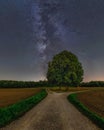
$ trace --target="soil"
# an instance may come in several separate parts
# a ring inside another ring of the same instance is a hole
[[[35,95],[36,94],[41,91],[41,89],[33,88],[19,88],[21,89],[17,88],[13,89],[14,88],[10,89],[12,88],[6,89],[8,88],[4,89],[1,89],[0,87],[0,108],[5,107],[6,107],[20,101]]]
[[[98,115],[104,118],[104,90],[94,90],[96,91],[91,91],[83,93],[79,93],[77,97],[78,97],[79,101],[83,103],[85,106]]]

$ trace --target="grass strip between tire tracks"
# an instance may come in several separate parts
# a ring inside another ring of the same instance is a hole
[[[93,122],[102,129],[104,130],[104,118],[103,118],[99,116],[93,112],[92,112],[85,106],[83,106],[85,105],[81,103],[77,98],[77,94],[75,93],[73,94],[72,94],[67,97],[70,102],[81,112],[83,113],[81,114],[83,114],[89,118],[91,121],[92,119],[92,123]]]
[[[14,104],[4,108],[0,108],[0,127],[2,127],[8,124],[12,121],[23,115],[25,113],[38,103],[47,96],[47,92],[44,90],[41,91],[33,96],[18,102]]]

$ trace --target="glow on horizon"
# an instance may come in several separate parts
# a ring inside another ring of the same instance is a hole
[[[19,77],[21,78],[16,77],[12,77],[12,76],[8,78],[8,76],[6,77],[0,77],[0,80],[9,80],[22,81],[37,81],[35,82],[47,80],[47,78],[46,77],[42,75],[40,77],[40,75],[36,77],[36,75],[34,76],[30,76],[26,78],[25,76],[25,78],[21,77],[23,78]],[[95,76],[97,77],[84,77],[83,81],[81,82],[85,82],[96,81],[104,81],[104,76],[97,76],[99,77]]]
[[[95,76],[93,77],[85,77],[83,80],[83,82],[96,81],[104,81],[104,76],[97,76],[99,77]]]

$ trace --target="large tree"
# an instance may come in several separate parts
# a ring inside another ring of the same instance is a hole
[[[59,85],[75,86],[78,86],[83,79],[83,74],[84,72],[82,66],[77,57],[77,56],[70,52],[65,50],[65,51],[60,52],[62,53],[57,54],[53,57],[52,61],[49,62],[48,65],[47,80],[48,78],[49,83]]]

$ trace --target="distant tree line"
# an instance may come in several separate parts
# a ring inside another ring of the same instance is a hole
[[[45,87],[55,87],[59,85],[52,84],[47,81],[37,81],[39,82],[31,81],[19,81],[5,80],[1,80],[0,83],[0,88],[30,88]],[[88,82],[84,82],[80,83],[80,85],[78,86],[83,87],[104,87],[104,81],[92,81]]]
[[[5,80],[1,80],[0,83],[0,88],[27,88],[31,87],[29,88],[40,87],[46,87],[50,86],[47,81],[40,81],[36,82],[32,81],[19,81]]]
[[[104,81],[92,81],[88,82],[82,82],[80,85],[80,87],[104,87]]]

